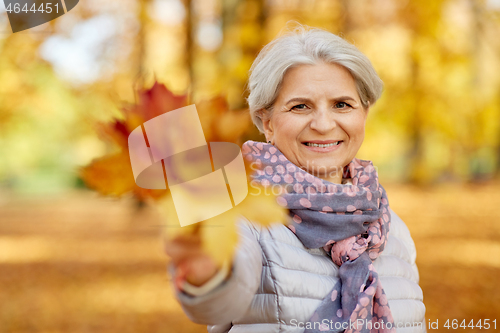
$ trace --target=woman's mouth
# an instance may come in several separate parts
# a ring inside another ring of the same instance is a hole
[[[332,141],[318,141],[302,142],[302,144],[306,146],[308,150],[318,152],[330,152],[336,150],[343,142],[342,140],[336,141],[330,140]]]
[[[326,144],[320,144],[308,142],[304,143],[308,146],[315,147],[322,147],[322,148],[331,146],[336,145],[337,145],[342,141],[337,141],[337,142]]]

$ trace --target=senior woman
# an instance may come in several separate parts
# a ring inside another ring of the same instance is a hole
[[[265,134],[267,143],[247,141],[242,148],[245,158],[255,170],[252,182],[265,186],[277,186],[282,189],[278,202],[291,212],[287,226],[278,223],[266,228],[244,218],[237,222],[241,238],[231,264],[219,267],[199,249],[199,240],[179,239],[167,247],[167,254],[173,257],[168,269],[174,277],[183,266],[185,279],[174,287],[175,295],[188,317],[196,323],[207,324],[210,333],[234,332],[425,332],[425,310],[415,262],[416,252],[411,236],[403,221],[390,209],[386,192],[379,183],[376,171],[371,162],[354,158],[364,140],[365,124],[369,110],[382,93],[382,83],[369,61],[355,46],[327,31],[300,26],[293,31],[279,37],[264,47],[250,69],[248,104],[254,124]]]

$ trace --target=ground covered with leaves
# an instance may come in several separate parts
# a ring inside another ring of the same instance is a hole
[[[194,324],[186,317],[173,297],[166,269],[168,261],[162,250],[162,222],[155,210],[147,207],[139,211],[130,199],[108,199],[89,192],[72,192],[63,195],[21,196],[0,192],[0,332],[24,333],[29,332],[57,333],[110,332],[130,333],[177,332],[206,332],[206,326]],[[447,319],[467,320],[494,319],[500,312],[500,292],[495,282],[500,274],[500,211],[500,184],[491,184],[469,186],[451,185],[423,188],[399,185],[386,185],[391,207],[408,224],[417,248],[417,259],[428,319],[433,321],[439,320],[441,329]],[[465,333],[471,329],[459,329]]]

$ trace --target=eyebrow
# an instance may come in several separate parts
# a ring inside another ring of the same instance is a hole
[[[292,102],[301,101],[311,102],[311,100],[307,98],[303,97],[295,97],[297,98],[293,98],[287,101],[285,104],[288,104]],[[355,99],[349,96],[340,96],[338,97],[332,98],[331,100],[339,101],[340,100],[351,100],[357,102]]]

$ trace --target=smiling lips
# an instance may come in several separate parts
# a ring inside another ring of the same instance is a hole
[[[341,140],[336,141],[332,140],[327,141],[313,140],[315,141],[310,141],[304,142],[301,144],[305,145],[308,150],[318,152],[330,152],[335,150],[344,142]]]

